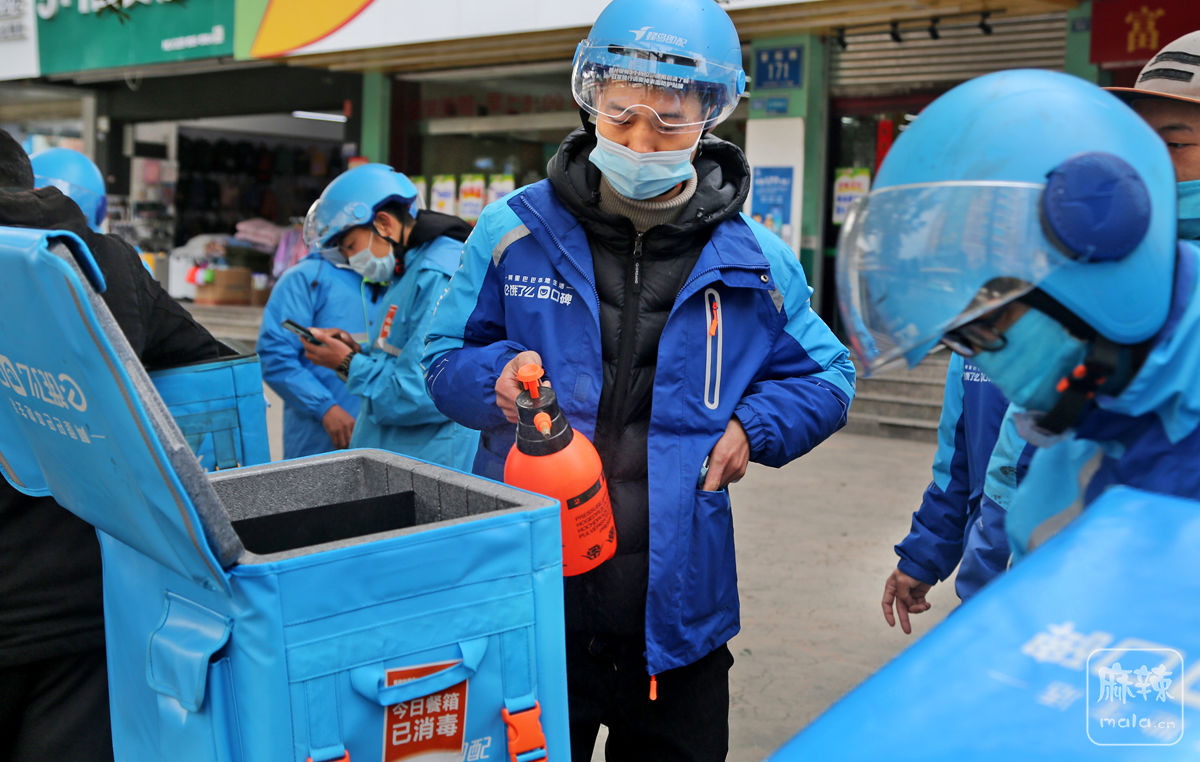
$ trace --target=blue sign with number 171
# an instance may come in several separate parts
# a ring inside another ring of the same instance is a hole
[[[767,88],[798,88],[803,86],[803,46],[760,49],[755,52],[755,63],[752,85],[754,89]]]

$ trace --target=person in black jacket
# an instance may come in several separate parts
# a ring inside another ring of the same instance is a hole
[[[94,529],[47,497],[29,497],[0,479],[0,760],[45,762],[52,760],[91,762],[113,759],[107,688],[99,547]],[[162,367],[218,357],[219,343],[160,287],[128,244],[113,236],[93,232],[79,207],[55,187],[33,190],[34,179],[28,156],[9,134],[0,129],[0,226],[63,230],[76,234],[87,244],[108,285],[102,297],[136,353],[148,367]],[[6,283],[3,288],[20,288],[22,284]]]
[[[590,761],[600,725],[607,726],[606,759],[718,762],[729,750],[729,640],[740,627],[730,483],[742,477],[750,461],[779,467],[809,451],[843,424],[855,381],[846,350],[809,307],[809,288],[796,254],[781,239],[742,213],[752,177],[742,150],[707,133],[732,113],[745,86],[740,42],[729,14],[712,0],[612,0],[577,49],[571,88],[585,123],[565,139],[548,165],[548,179],[522,188],[486,208],[464,248],[463,260],[437,310],[426,347],[426,382],[433,399],[448,416],[483,433],[473,468],[477,474],[498,477],[513,441],[519,368],[527,362],[543,366],[569,423],[594,442],[601,459],[616,527],[616,553],[593,570],[563,578],[571,760]]]

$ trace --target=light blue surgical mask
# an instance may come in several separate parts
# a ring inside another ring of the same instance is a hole
[[[1200,240],[1200,180],[1193,180],[1178,183],[1178,238],[1192,240]]]
[[[1063,325],[1046,314],[1034,309],[1030,309],[1003,333],[1007,343],[1000,350],[979,352],[972,359],[1010,401],[1034,413],[1048,412],[1058,399],[1057,383],[1085,359],[1088,348],[1083,341],[1071,335]]]
[[[599,168],[609,183],[618,193],[629,198],[643,200],[662,195],[677,185],[692,178],[696,172],[692,163],[692,154],[699,140],[689,148],[676,150],[640,153],[604,137],[596,132],[597,144],[590,154],[589,160]]]
[[[375,232],[371,230],[371,236],[366,247],[348,258],[348,263],[351,268],[362,276],[365,281],[385,284],[391,281],[396,262],[394,255],[391,251],[382,257],[374,255],[371,249]]]

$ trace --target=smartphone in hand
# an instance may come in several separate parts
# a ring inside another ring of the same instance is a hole
[[[299,336],[304,340],[315,345],[323,345],[323,343],[314,336],[308,329],[289,319],[282,320],[283,327]]]

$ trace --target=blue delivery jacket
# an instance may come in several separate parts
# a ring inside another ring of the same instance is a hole
[[[440,235],[405,252],[404,276],[393,280],[380,303],[379,320],[370,326],[368,341],[362,344],[362,352],[353,357],[345,386],[350,393],[363,399],[350,444],[353,448],[378,448],[469,471],[478,442],[478,433],[452,421],[437,409],[426,391],[421,361],[426,337],[435,306],[460,262],[463,242]]]
[[[854,372],[845,349],[809,307],[810,290],[795,254],[778,238],[743,214],[718,223],[676,299],[661,335],[648,439],[649,499],[649,571],[645,613],[647,670],[652,674],[691,663],[730,639],[739,629],[732,519],[728,491],[709,492],[698,490],[702,464],[734,414],[746,430],[753,461],[778,467],[806,452],[844,424],[854,389]],[[603,377],[598,297],[588,239],[582,226],[557,197],[548,180],[518,190],[486,208],[466,246],[461,267],[439,307],[426,349],[427,385],[438,406],[464,424],[484,432],[474,471],[498,478],[515,433],[496,405],[494,384],[502,368],[519,350],[538,350],[569,422],[590,439],[594,434]]]
[[[330,451],[333,445],[322,424],[323,415],[335,404],[357,417],[360,402],[333,371],[313,364],[306,359],[300,337],[283,328],[282,321],[289,318],[303,326],[338,327],[350,333],[360,342],[366,340],[368,324],[374,325],[380,304],[363,293],[361,276],[350,268],[339,255],[335,255],[341,262],[337,264],[318,253],[313,253],[283,274],[275,285],[265,308],[257,344],[264,380],[284,400],[283,423],[284,458],[294,458]]]
[[[1001,478],[988,482],[989,468],[1009,402],[980,369],[971,362],[954,353],[948,366],[932,479],[913,518],[910,533],[895,547],[900,571],[929,585],[947,579],[958,565],[959,570],[955,580],[956,593],[964,601],[1006,568],[1009,556],[1008,542],[1004,532],[1004,498],[997,502],[996,491],[1008,482]],[[1011,458],[995,464],[997,477],[1007,477],[1015,485],[1023,451],[1019,446]],[[985,483],[993,485],[990,496],[985,493]]]
[[[1200,299],[1197,295],[1200,250],[1194,244],[1180,242],[1169,318],[1154,340],[1148,357],[1124,390],[1115,397],[1098,395],[1066,439],[1038,449],[1009,507],[1007,528],[1016,560],[1045,541],[1111,485],[1125,485],[1164,494],[1200,500],[1200,388],[1195,380],[1200,376]]]

